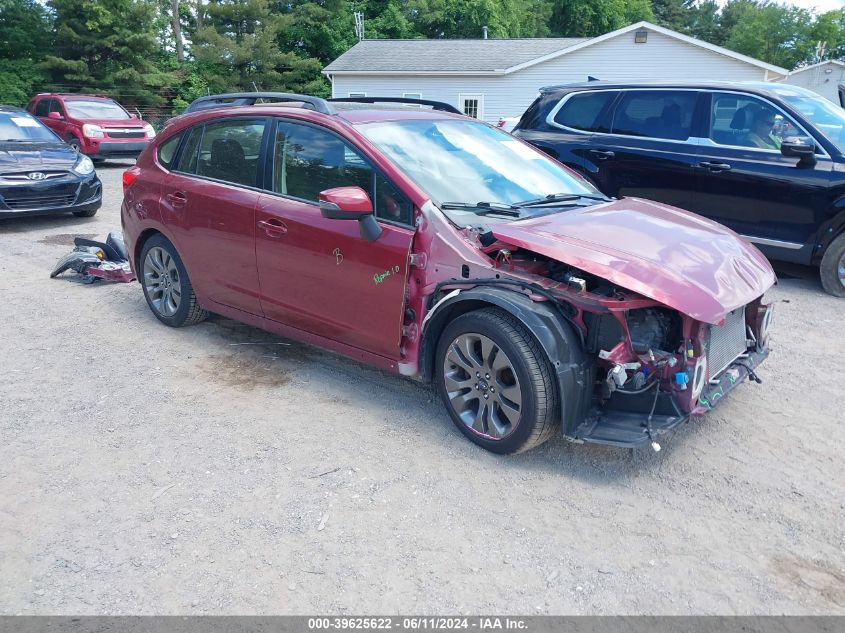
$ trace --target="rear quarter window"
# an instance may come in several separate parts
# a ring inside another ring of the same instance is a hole
[[[181,132],[171,138],[166,140],[159,146],[157,154],[159,163],[168,170],[171,169],[180,142],[183,135]]]
[[[604,113],[618,93],[614,91],[603,91],[574,94],[568,97],[555,115],[553,120],[559,125],[586,132],[605,132],[609,130],[599,128]]]

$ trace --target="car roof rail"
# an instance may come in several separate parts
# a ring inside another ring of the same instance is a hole
[[[368,103],[374,104],[379,103],[391,103],[417,105],[425,105],[430,107],[434,110],[443,111],[463,115],[465,114],[459,110],[454,106],[445,102],[423,99],[400,97],[342,97],[328,99],[329,102]]]
[[[196,99],[186,108],[185,113],[220,107],[243,106],[254,105],[257,101],[262,100],[281,102],[297,102],[309,106],[315,111],[325,114],[337,114],[324,98],[293,93],[271,92],[239,92],[204,96]]]

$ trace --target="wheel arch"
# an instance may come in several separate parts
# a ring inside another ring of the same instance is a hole
[[[536,339],[550,364],[558,388],[564,434],[571,435],[585,416],[590,402],[593,371],[593,364],[584,351],[581,341],[570,324],[566,322],[558,310],[547,302],[534,301],[524,294],[512,290],[493,287],[475,287],[458,293],[435,305],[432,314],[424,324],[420,356],[422,377],[427,382],[433,381],[435,374],[435,354],[441,335],[447,324],[459,316],[479,309],[495,307],[503,310],[519,320]]]

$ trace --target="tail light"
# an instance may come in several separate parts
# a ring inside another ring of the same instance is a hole
[[[133,166],[125,171],[122,176],[123,189],[124,195],[127,190],[135,181],[140,174],[140,170],[137,166]]]

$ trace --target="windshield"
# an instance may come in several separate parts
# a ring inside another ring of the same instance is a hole
[[[467,203],[468,209],[443,209],[448,217],[462,226],[479,210],[470,206],[484,201],[485,223],[507,221],[541,212],[540,206],[515,213],[498,215],[489,205],[510,205],[560,194],[602,196],[592,186],[569,172],[544,154],[501,131],[479,122],[449,119],[445,120],[410,120],[373,123],[358,126],[364,135],[388,155],[397,166],[431,196],[436,205],[450,207],[449,203]]]
[[[49,129],[28,113],[22,112],[0,112],[0,142],[6,141],[7,142],[46,141],[55,142],[59,140]]]
[[[836,146],[839,151],[845,153],[845,110],[826,99],[820,96],[786,95],[782,98],[803,115]]]
[[[82,100],[66,100],[65,105],[71,117],[83,119],[130,119],[129,114],[120,106],[115,102],[111,101],[95,100],[88,101]]]

